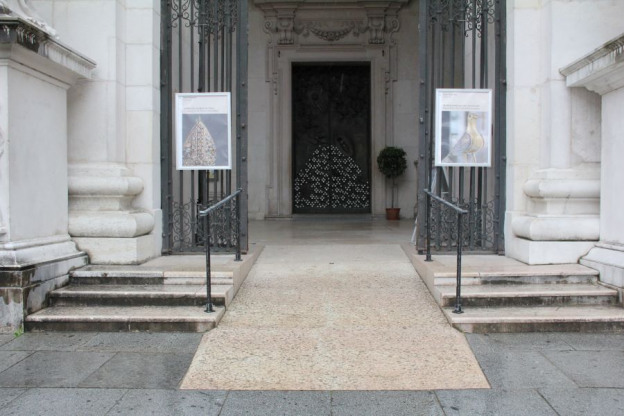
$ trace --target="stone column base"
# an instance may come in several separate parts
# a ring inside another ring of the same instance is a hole
[[[598,165],[580,165],[573,169],[546,169],[535,172],[534,177],[523,184],[523,190],[527,198],[527,212],[507,212],[505,224],[506,245],[505,250],[508,256],[529,264],[552,264],[575,263],[592,248],[599,239],[600,233],[600,173]]]
[[[132,200],[143,191],[143,183],[141,179],[132,175],[130,170],[124,164],[105,163],[101,164],[70,164],[69,189],[69,232],[77,246],[89,255],[91,264],[139,264],[159,254],[155,236],[160,227],[155,227],[155,213],[133,207]]]
[[[600,273],[600,281],[619,288],[621,294],[624,287],[624,246],[620,246],[598,243],[595,247],[590,250],[588,254],[581,259],[580,263],[591,268],[598,270]]]
[[[77,250],[75,244],[69,240],[69,236],[55,237],[28,241],[0,244],[0,332],[12,331],[21,327],[25,317],[47,306],[49,292],[66,284],[71,270],[84,266],[89,262],[86,254]]]
[[[595,242],[587,241],[534,241],[522,238],[513,237],[506,243],[506,255],[530,265],[553,264],[562,264],[577,263],[580,257],[585,254],[594,246]]]
[[[73,239],[80,249],[86,252],[89,256],[91,263],[96,264],[117,264],[121,265],[130,264],[140,264],[153,257],[156,249],[153,236],[150,234],[144,236],[129,238],[85,237],[75,237]]]
[[[588,253],[595,245],[597,241],[571,241],[547,239],[533,240],[516,234],[513,229],[513,224],[523,223],[527,220],[527,216],[507,211],[505,219],[505,255],[531,265],[548,264],[557,264],[578,263],[579,259]],[[538,220],[534,216],[528,219]],[[539,231],[541,227],[535,228]],[[531,224],[532,220],[527,223]]]

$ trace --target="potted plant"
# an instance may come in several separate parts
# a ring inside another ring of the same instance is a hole
[[[381,150],[377,158],[378,167],[381,173],[388,179],[392,179],[391,208],[386,208],[386,218],[389,220],[398,220],[400,208],[395,208],[395,198],[396,178],[404,173],[407,167],[406,153],[402,148],[396,147],[388,146]]]

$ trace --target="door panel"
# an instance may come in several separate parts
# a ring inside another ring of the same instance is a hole
[[[293,65],[293,213],[370,213],[370,66],[366,64],[317,64],[313,65]]]

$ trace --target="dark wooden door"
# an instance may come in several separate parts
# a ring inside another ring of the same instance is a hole
[[[370,64],[295,64],[292,69],[293,137],[293,213],[370,213],[370,201],[371,160],[370,155]]]

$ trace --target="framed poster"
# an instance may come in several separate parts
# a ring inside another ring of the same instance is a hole
[[[491,167],[492,124],[492,91],[488,89],[436,89],[435,166]]]
[[[176,120],[176,165],[178,170],[224,170],[232,168],[231,153],[231,97],[229,92],[219,92],[217,93],[177,93],[175,98],[176,106],[175,116]]]

